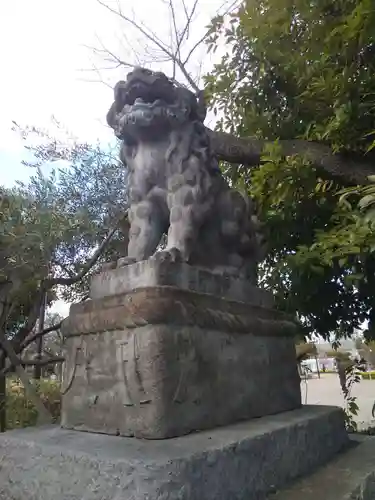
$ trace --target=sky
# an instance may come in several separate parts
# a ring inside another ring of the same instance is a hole
[[[30,156],[24,148],[25,142],[17,133],[12,131],[12,120],[22,126],[31,125],[53,130],[52,119],[57,120],[73,136],[82,141],[101,141],[107,143],[113,138],[112,131],[106,126],[105,116],[112,101],[114,83],[126,75],[127,69],[108,69],[111,65],[98,50],[108,49],[117,56],[132,63],[138,62],[171,73],[170,64],[160,62],[160,52],[115,14],[111,13],[96,0],[0,0],[0,65],[2,77],[0,84],[0,185],[11,186],[18,180],[26,181],[32,171],[21,163]],[[117,9],[119,1],[124,14],[151,28],[164,41],[169,41],[171,26],[167,14],[167,0],[105,0],[110,7]],[[200,0],[186,47],[186,52],[202,36],[209,21],[223,4],[223,0]],[[204,48],[200,48],[195,54],[187,68],[193,75],[197,75],[203,60],[203,70],[208,70],[213,61],[207,56],[203,59]],[[184,16],[181,0],[175,0],[177,22],[182,21]],[[64,314],[67,310],[66,304],[57,304]],[[193,4],[193,0],[185,0],[189,9]]]

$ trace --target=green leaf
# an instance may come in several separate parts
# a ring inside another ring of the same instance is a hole
[[[360,201],[359,200],[358,207],[361,209],[363,209],[375,203],[375,193],[373,194],[364,196]]]

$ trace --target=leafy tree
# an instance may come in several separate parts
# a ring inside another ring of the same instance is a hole
[[[110,151],[104,151],[95,146],[76,144],[66,147],[55,141],[48,140],[32,148],[35,158],[33,165],[37,170],[28,183],[20,183],[13,189],[0,188],[0,343],[0,400],[5,397],[5,374],[13,365],[17,369],[30,396],[41,412],[45,412],[38,401],[34,390],[19,364],[29,364],[29,360],[20,360],[17,356],[41,336],[58,330],[60,323],[46,326],[42,332],[36,331],[38,317],[44,300],[49,305],[59,297],[75,300],[87,298],[87,286],[89,277],[103,261],[115,259],[127,250],[125,245],[127,225],[124,209],[126,189],[126,169],[112,158]],[[66,167],[52,168],[50,176],[43,176],[40,166],[47,161],[66,160]],[[30,361],[44,366],[51,363],[51,338],[45,347],[43,359]],[[0,411],[0,428],[4,430],[5,414]],[[57,361],[60,355],[52,355],[53,360]],[[0,401],[0,410],[4,409],[4,403]]]
[[[365,359],[371,366],[372,368],[375,367],[375,341],[369,341],[367,342],[362,342],[362,344],[358,347],[358,351],[361,357]]]
[[[240,9],[227,18],[218,17],[212,23],[208,40],[208,50],[214,50],[220,38],[230,48],[206,79],[207,93],[213,110],[218,116],[218,129],[242,137],[252,136],[255,141],[276,141],[264,148],[261,167],[250,169],[243,159],[243,164],[227,169],[232,181],[244,185],[256,200],[269,235],[269,254],[264,264],[263,283],[275,291],[280,307],[297,314],[304,326],[306,334],[314,332],[328,338],[333,334],[338,338],[352,334],[365,320],[369,320],[368,336],[373,335],[375,314],[374,207],[374,186],[347,188],[354,182],[367,183],[374,157],[375,105],[374,96],[375,12],[369,0],[306,1],[302,0],[245,0]],[[328,152],[329,161],[325,161],[323,149]]]
[[[47,311],[44,323],[44,330],[51,328],[51,331],[47,334],[43,335],[42,354],[46,364],[40,367],[43,376],[50,374],[56,374],[61,381],[61,370],[62,366],[61,361],[63,358],[63,348],[64,338],[61,330],[61,326],[64,319],[60,314]],[[23,351],[22,359],[28,361],[32,362],[32,360],[38,359],[38,347],[36,341],[38,333],[34,337],[34,341],[32,341],[32,337],[27,338],[27,344]]]
[[[28,183],[18,182],[18,192],[23,196],[30,196],[50,209],[66,215],[71,221],[76,220],[75,231],[57,246],[52,264],[56,276],[70,277],[78,272],[112,227],[117,224],[118,228],[96,265],[83,279],[63,290],[59,290],[61,297],[67,300],[79,300],[87,295],[89,278],[103,262],[114,260],[124,255],[127,249],[127,233],[128,227],[126,215],[127,197],[127,180],[128,172],[119,159],[118,148],[109,145],[105,148],[99,145],[60,140],[56,140],[44,131],[30,127],[17,127],[17,131],[21,133],[25,140],[25,146],[33,155],[34,159],[25,164],[35,171]],[[42,141],[37,145],[31,145],[30,136],[37,135]],[[45,176],[42,169],[47,165],[51,166],[49,176]]]
[[[87,295],[87,286],[89,277],[103,261],[114,259],[126,253],[127,224],[126,217],[126,194],[127,170],[113,154],[111,148],[102,149],[97,145],[64,142],[55,140],[40,130],[17,127],[26,141],[26,146],[33,154],[34,160],[27,165],[36,171],[27,183],[19,181],[14,189],[1,189],[1,204],[0,221],[3,227],[0,236],[1,282],[6,293],[8,310],[2,311],[6,319],[6,334],[10,338],[19,336],[21,342],[34,327],[40,307],[42,288],[48,292],[47,306],[58,297],[82,301]],[[43,140],[37,145],[31,146],[27,140],[30,134],[36,134]],[[49,175],[44,175],[41,169],[47,162],[51,167]],[[25,335],[24,327],[31,315],[33,319],[27,326]],[[90,256],[95,257],[88,268],[87,264]],[[100,249],[103,240],[107,244]],[[16,335],[17,328],[23,333]]]

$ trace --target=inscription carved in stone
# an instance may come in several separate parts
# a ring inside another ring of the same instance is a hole
[[[138,351],[136,334],[130,334],[129,340],[122,340],[116,341],[116,351],[117,365],[119,373],[119,378],[122,382],[122,400],[124,406],[132,406],[142,404],[150,403],[151,401],[147,394],[143,385],[142,377],[138,365],[140,355]]]

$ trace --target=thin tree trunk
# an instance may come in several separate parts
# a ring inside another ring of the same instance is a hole
[[[46,301],[46,292],[44,295],[41,306],[40,311],[38,325],[38,332],[43,332],[44,328],[45,317]],[[43,347],[43,337],[41,334],[36,340],[37,351],[36,360],[39,361],[42,359]],[[34,379],[40,380],[42,372],[42,367],[40,364],[36,364],[34,370]]]
[[[0,337],[0,341],[10,360],[13,365],[15,366],[16,372],[22,383],[24,387],[26,394],[29,398],[34,404],[38,412],[38,424],[47,424],[52,422],[52,416],[44,405],[37,392],[34,386],[30,381],[28,376],[21,364],[21,361],[15,352],[11,343],[6,337],[5,334],[0,331],[1,335]]]

